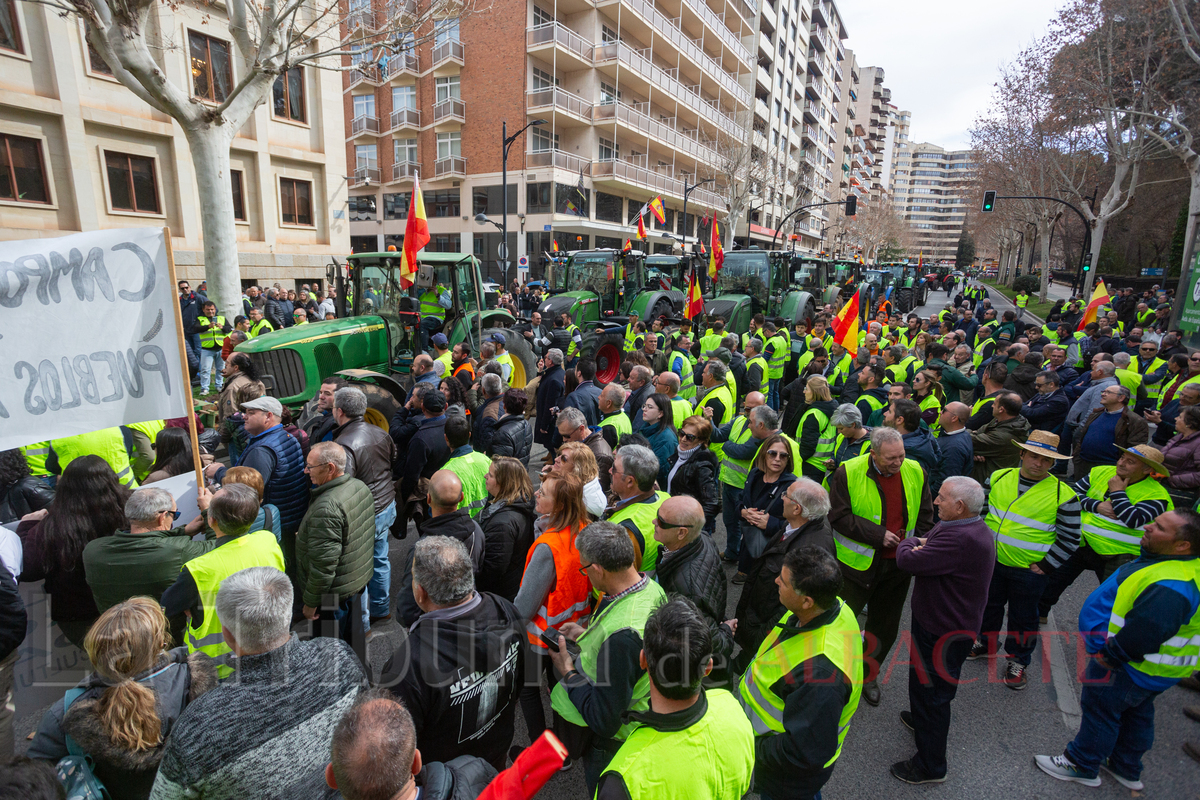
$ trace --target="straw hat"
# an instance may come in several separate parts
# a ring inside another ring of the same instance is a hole
[[[1142,443],[1131,448],[1116,447],[1120,450],[1135,457],[1152,473],[1165,477],[1170,477],[1170,473],[1164,465],[1164,457],[1162,452],[1156,448]]]
[[[1012,442],[1017,446],[1035,454],[1052,458],[1058,460],[1068,460],[1070,456],[1060,454],[1058,450],[1060,442],[1060,436],[1042,430],[1035,430],[1030,433],[1026,443]]]

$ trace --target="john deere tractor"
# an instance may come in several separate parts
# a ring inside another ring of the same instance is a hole
[[[584,332],[582,352],[597,360],[597,381],[610,382],[618,376],[623,346],[623,331],[631,313],[636,311],[642,320],[675,316],[682,311],[683,293],[680,288],[663,289],[660,280],[663,266],[677,269],[677,264],[655,263],[653,270],[648,270],[646,257],[642,252],[600,249],[571,252],[563,265],[552,263],[551,296],[538,308],[547,325],[558,315],[566,312]]]
[[[750,321],[754,314],[763,313],[769,318],[784,317],[789,328],[797,321],[809,321],[815,315],[823,289],[824,269],[821,262],[796,257],[785,251],[766,251],[753,248],[727,252],[715,284],[713,298],[705,302],[705,311],[709,318],[720,316],[725,320],[726,331],[740,335],[749,331]]]
[[[896,262],[877,265],[881,269],[886,269],[894,275],[896,285],[894,301],[895,310],[899,313],[904,314],[926,304],[931,288],[930,282],[921,274],[918,265],[906,262]]]
[[[387,421],[406,395],[414,356],[420,353],[420,295],[430,287],[439,287],[439,299],[448,303],[443,330],[452,345],[469,340],[476,355],[483,340],[496,332],[503,335],[513,362],[509,385],[522,388],[537,372],[535,356],[523,336],[512,329],[515,319],[503,309],[487,310],[477,258],[467,253],[422,253],[414,287],[400,289],[400,260],[398,252],[351,254],[346,265],[330,264],[328,277],[341,299],[354,298],[345,317],[285,328],[241,343],[235,350],[249,354],[270,394],[287,406],[300,406],[315,397],[322,379],[335,374],[362,385],[371,406]]]

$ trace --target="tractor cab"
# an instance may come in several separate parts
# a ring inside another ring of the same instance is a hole
[[[727,296],[747,296],[753,309],[751,315],[758,313],[766,313],[768,300],[772,284],[773,261],[778,280],[783,275],[782,263],[777,259],[772,259],[772,252],[753,248],[725,253],[723,267],[718,274],[714,288],[714,300]]]

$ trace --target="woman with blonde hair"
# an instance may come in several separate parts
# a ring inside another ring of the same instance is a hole
[[[263,530],[271,531],[278,541],[282,540],[281,524],[278,508],[273,504],[263,504],[264,486],[262,476],[256,469],[242,466],[228,468],[222,480],[222,486],[234,483],[248,485],[256,492],[260,505],[260,511],[250,528],[252,532]]]
[[[547,645],[541,638],[541,633],[584,618],[590,607],[590,581],[582,574],[580,557],[574,541],[579,533],[590,521],[583,501],[583,484],[575,474],[568,472],[552,472],[543,478],[541,486],[535,494],[535,511],[547,519],[547,530],[538,536],[528,554],[520,589],[514,602],[522,619],[529,620],[526,630],[529,663],[535,667],[526,669],[526,675],[540,675],[545,670],[550,688],[556,683]],[[528,682],[521,691],[520,701],[531,741],[536,739],[546,728],[540,679]]]
[[[599,479],[599,467],[593,451],[586,445],[580,442],[567,442],[559,448],[554,462],[543,471],[543,476],[552,472],[574,474],[583,483],[584,506],[593,519],[601,518],[607,506],[607,498]]]
[[[800,466],[803,476],[819,482],[824,479],[826,462],[833,454],[837,430],[830,420],[838,404],[832,400],[831,391],[825,376],[811,376],[806,383],[804,393],[806,409],[800,419],[797,434],[799,456],[801,460]]]
[[[94,672],[46,712],[26,755],[55,764],[68,754],[89,756],[95,775],[114,800],[143,800],[149,797],[167,737],[188,704],[218,685],[215,664],[203,653],[188,655],[186,647],[168,649],[171,642],[166,619],[158,602],[148,597],[134,597],[106,610],[91,627],[83,643]]]
[[[737,573],[731,581],[735,584],[744,584],[753,560],[760,556],[767,542],[787,526],[783,516],[783,495],[791,484],[797,480],[790,442],[781,434],[774,434],[763,441],[752,463],[742,495],[740,507],[742,544]]]
[[[511,601],[517,596],[528,552],[534,541],[534,494],[526,467],[517,459],[503,456],[494,458],[485,477],[489,499],[477,520],[485,535],[483,559],[476,587],[481,591],[487,591]]]

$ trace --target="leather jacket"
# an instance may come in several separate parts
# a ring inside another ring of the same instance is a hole
[[[354,418],[334,431],[333,440],[345,448],[348,456],[345,474],[356,477],[368,486],[374,499],[376,515],[395,500],[395,488],[392,476],[392,466],[396,454],[395,443],[387,432],[361,418]]]
[[[27,476],[0,490],[0,523],[11,523],[34,511],[47,508],[54,499],[55,491],[33,476]]]

